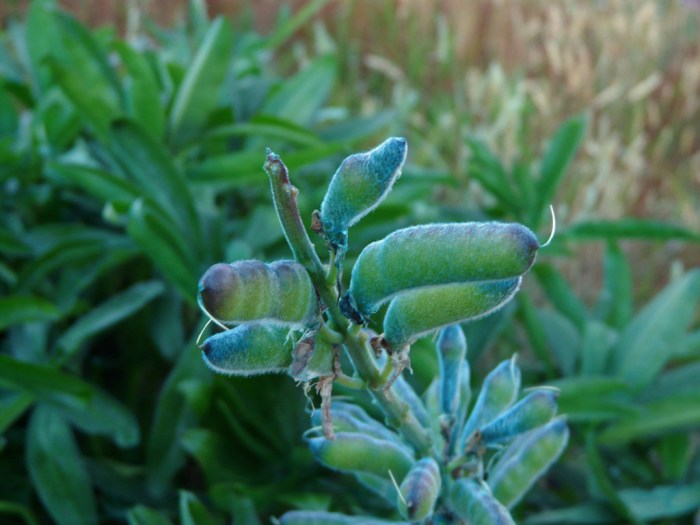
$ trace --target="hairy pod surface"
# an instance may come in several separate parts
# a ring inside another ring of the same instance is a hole
[[[297,381],[307,382],[317,378],[332,375],[334,372],[334,364],[337,353],[336,346],[326,338],[318,331],[314,336],[305,338],[298,342],[292,353],[293,361],[288,370],[289,375]]]
[[[565,417],[557,417],[545,425],[525,434],[513,442],[505,454],[496,464],[489,474],[489,483],[496,498],[504,505],[509,508],[515,505],[529,489],[559,457],[568,443],[569,432]]]
[[[470,525],[515,525],[514,521],[505,507],[494,498],[487,486],[474,480],[462,478],[456,481],[452,487],[451,498],[455,513]]]
[[[519,288],[522,277],[493,281],[457,283],[422,288],[405,292],[395,297],[391,302],[384,318],[384,338],[391,348],[399,348],[411,344],[417,339],[436,330],[449,325],[469,320],[474,320],[492,313],[510,301]]]
[[[397,504],[402,517],[412,522],[421,521],[431,516],[441,488],[441,479],[439,466],[433,457],[427,457],[418,461],[411,469],[400,485],[401,497],[397,497]]]
[[[527,227],[514,223],[487,222],[483,223],[472,222],[464,223],[428,224],[398,230],[379,241],[370,244],[362,251],[352,271],[349,295],[354,308],[363,316],[367,316],[377,310],[380,305],[399,293],[416,288],[458,283],[501,280],[518,277],[527,272],[533,263],[539,244],[534,234]]]
[[[347,245],[347,232],[350,227],[378,206],[388,193],[399,176],[407,154],[407,141],[403,138],[392,137],[370,151],[349,156],[343,161],[333,177],[321,206],[321,219],[325,236],[333,248],[345,252]]]
[[[219,263],[210,267],[200,279],[198,291],[198,300],[200,307],[212,317],[225,324],[236,324],[254,321],[267,321],[290,325],[305,325],[313,323],[316,312],[316,295],[308,273],[298,262],[289,260],[276,261],[270,264],[255,260],[243,260],[231,264]]]
[[[397,479],[402,479],[408,473],[414,462],[413,458],[406,448],[388,440],[379,439],[362,434],[341,432],[336,435],[334,440],[330,440],[323,437],[308,438],[308,442],[312,452],[318,461],[330,468],[345,472],[365,472],[389,479],[389,470]]]
[[[482,443],[493,444],[505,442],[520,434],[531,430],[550,421],[556,415],[558,391],[551,389],[542,389],[529,394],[505,412],[485,425],[480,430]]]
[[[291,353],[293,344],[287,327],[262,324],[245,324],[207,338],[201,346],[203,359],[206,365],[216,372],[227,375],[245,376],[284,372],[292,361]]]
[[[467,441],[475,431],[496,417],[512,405],[517,398],[521,380],[521,374],[516,362],[516,355],[512,359],[503,361],[493,370],[489,373],[485,380],[473,409],[462,431],[461,444],[462,448],[466,445]]]
[[[334,513],[321,511],[307,511],[299,510],[285,513],[279,520],[279,525],[393,525],[409,525],[404,522],[396,522],[383,520],[370,517],[360,516],[350,516],[338,513]]]
[[[441,330],[436,345],[438,358],[440,386],[439,391],[440,406],[442,413],[452,418],[456,416],[460,403],[461,376],[463,371],[463,364],[466,363],[467,343],[463,330],[458,324],[448,326]]]

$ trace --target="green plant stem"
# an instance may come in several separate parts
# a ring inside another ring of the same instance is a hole
[[[288,170],[279,156],[268,150],[267,157],[264,168],[269,177],[275,209],[289,245],[296,260],[306,268],[321,299],[327,307],[327,314],[337,330],[344,338],[343,343],[360,377],[377,403],[383,411],[389,424],[400,430],[421,457],[431,453],[432,441],[430,435],[418,422],[409,405],[398,396],[393,388],[384,392],[386,379],[377,365],[367,334],[357,325],[352,324],[342,313],[338,304],[338,291],[334,283],[328,282],[328,274],[309,238],[299,212],[296,200],[298,191],[290,182]]]

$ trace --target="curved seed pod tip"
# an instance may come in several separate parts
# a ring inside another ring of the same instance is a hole
[[[227,375],[247,376],[260,374],[284,372],[292,362],[291,352],[293,345],[288,328],[261,324],[246,324],[214,335],[205,340],[201,346],[203,359],[206,365],[216,372]]]
[[[527,227],[514,223],[485,222],[431,224],[416,226],[395,231],[382,240],[369,244],[361,253],[353,269],[349,292],[353,305],[361,315],[366,316],[377,310],[380,305],[399,293],[416,288],[456,283],[510,279],[520,276],[527,272],[533,263],[539,246],[537,238]]]
[[[494,312],[510,301],[518,290],[521,282],[521,277],[494,281],[458,283],[428,287],[407,291],[396,296],[390,304],[384,319],[384,337],[389,346],[396,349],[409,345],[417,339],[440,328],[455,323],[478,319]]]
[[[316,312],[316,295],[308,273],[298,262],[284,260],[268,264],[255,260],[246,260],[228,264],[220,263],[214,265],[207,270],[199,282],[198,297],[199,305],[209,316],[225,324],[233,324],[265,320],[271,322],[290,325],[304,325],[313,323]]]
[[[333,249],[344,253],[347,247],[347,232],[350,227],[379,205],[391,189],[395,181],[400,175],[407,151],[407,141],[403,138],[391,137],[371,151],[348,156],[342,163],[334,175],[321,205],[321,219],[325,236]]]
[[[441,483],[440,469],[436,461],[431,456],[418,461],[411,469],[400,485],[400,495],[397,499],[397,504],[402,517],[412,522],[424,520],[432,515],[436,501],[440,493]]]

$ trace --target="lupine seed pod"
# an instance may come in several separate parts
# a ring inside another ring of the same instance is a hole
[[[452,505],[456,514],[470,525],[516,525],[507,509],[492,495],[488,487],[483,483],[470,479],[463,478],[456,481],[452,487],[451,496]]]
[[[440,469],[436,461],[431,457],[427,457],[418,461],[411,469],[400,485],[400,492],[401,496],[397,498],[397,504],[402,517],[412,522],[424,520],[432,515],[436,501],[440,493],[441,483]]]
[[[533,232],[521,224],[492,222],[475,222],[420,225],[395,231],[383,239],[365,247],[353,268],[348,297],[352,307],[365,317],[377,310],[379,306],[397,294],[410,289],[456,283],[499,280],[515,278],[527,272],[533,263],[539,244]]]
[[[384,337],[389,346],[397,349],[411,344],[417,339],[438,329],[452,324],[469,320],[474,320],[492,313],[510,301],[519,288],[522,277],[493,281],[460,283],[422,288],[405,292],[395,297],[390,304],[384,319]]]
[[[516,355],[513,358],[502,362],[492,371],[488,375],[485,380],[473,409],[464,427],[460,441],[460,448],[464,448],[468,440],[476,430],[496,417],[512,405],[517,398],[520,387],[521,374],[516,362]]]
[[[489,474],[489,483],[496,498],[508,508],[513,507],[529,489],[559,457],[568,443],[569,432],[565,417],[557,417],[545,425],[523,435],[511,444],[504,455],[495,465]]]
[[[410,449],[401,441],[400,437],[378,421],[372,418],[359,406],[339,401],[333,401],[331,412],[334,430],[337,432],[348,433],[358,433],[379,439],[389,441],[400,447],[404,448],[407,454],[411,454]],[[321,411],[315,410],[311,417],[312,425],[317,426],[321,426]]]
[[[463,330],[458,324],[448,326],[441,330],[436,345],[438,358],[440,387],[439,392],[440,404],[442,413],[453,419],[456,415],[460,402],[461,378],[467,352],[467,342]]]
[[[228,375],[246,376],[263,374],[284,372],[291,363],[292,359],[291,354],[293,343],[287,327],[262,324],[245,324],[207,338],[201,346],[203,359],[206,365],[216,372]]]
[[[228,264],[220,263],[212,266],[206,271],[199,283],[198,301],[201,308],[215,319],[225,324],[236,324],[254,321],[266,321],[290,325],[305,325],[312,324],[316,315],[317,302],[315,292],[308,273],[299,263],[290,260],[278,261],[268,264],[255,260],[246,260]]]
[[[368,473],[355,473],[354,475],[358,482],[370,491],[380,497],[388,503],[393,505],[395,503],[396,495],[396,488],[393,482],[387,479]]]
[[[423,402],[414,389],[406,380],[403,376],[399,376],[394,382],[391,389],[404,401],[409,405],[411,411],[423,428],[430,426],[430,417],[424,403]]]
[[[333,249],[345,253],[347,246],[347,229],[378,206],[388,193],[401,172],[401,168],[405,160],[407,151],[407,141],[403,138],[391,137],[371,151],[352,155],[344,160],[334,175],[321,205],[321,219],[324,233]]]
[[[453,426],[450,440],[451,444],[451,452],[454,452],[459,443],[460,433],[463,427],[471,398],[470,369],[468,362],[464,361],[462,364],[462,370],[460,377],[459,403],[457,412],[453,422]]]
[[[483,426],[480,430],[482,443],[489,444],[501,443],[509,440],[518,435],[531,430],[550,421],[556,415],[558,391],[551,389],[543,389],[532,392],[498,417]]]
[[[312,511],[299,510],[288,512],[281,516],[278,521],[279,525],[407,525],[406,522],[396,522],[383,520],[370,517],[360,516],[349,516],[344,514],[321,511]]]
[[[365,472],[389,479],[389,471],[391,471],[395,478],[402,479],[408,472],[415,461],[404,446],[400,446],[388,440],[378,439],[358,433],[339,432],[332,441],[322,437],[309,438],[308,442],[312,452],[318,461],[330,468],[345,472]]]

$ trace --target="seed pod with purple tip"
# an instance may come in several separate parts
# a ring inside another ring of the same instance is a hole
[[[313,454],[319,462],[330,468],[345,472],[365,472],[389,479],[389,470],[395,478],[402,479],[408,472],[415,461],[405,446],[400,446],[388,440],[380,439],[357,433],[340,432],[335,435],[335,439],[331,440],[321,437],[308,438],[308,442]]]
[[[321,220],[325,236],[334,250],[344,253],[347,248],[347,229],[377,207],[386,196],[399,176],[407,154],[407,141],[403,138],[392,137],[370,151],[349,156],[342,163],[334,175],[321,205]]]
[[[494,281],[458,283],[415,289],[397,295],[390,304],[384,319],[384,337],[389,346],[396,349],[409,345],[419,338],[441,328],[452,324],[480,318],[494,312],[511,300],[519,288],[522,277]]]
[[[206,339],[201,347],[203,360],[207,366],[216,372],[227,375],[247,376],[263,374],[284,372],[291,363],[292,359],[291,354],[293,343],[289,333],[289,328],[264,324],[245,324],[212,336]]]
[[[492,371],[487,375],[476,402],[462,431],[460,442],[460,448],[464,448],[468,440],[475,431],[499,415],[511,406],[517,398],[520,387],[521,374],[516,362],[516,355],[513,358],[502,362]]]
[[[453,508],[456,514],[470,525],[516,525],[507,509],[492,495],[488,487],[484,483],[471,479],[462,478],[455,482],[451,491],[451,500]]]
[[[297,261],[283,260],[268,264],[255,260],[244,260],[229,264],[220,263],[212,266],[206,271],[199,283],[198,301],[201,308],[213,318],[225,324],[236,324],[257,321],[265,321],[293,326],[312,325],[316,316],[317,305],[316,296],[310,277],[304,268]]]
[[[495,419],[481,427],[480,431],[481,437],[481,442],[488,445],[506,442],[518,435],[531,430],[550,421],[556,415],[558,391],[554,389],[540,389],[529,394]]]
[[[560,416],[555,418],[545,425],[521,436],[514,441],[495,465],[489,474],[489,483],[496,498],[504,505],[509,508],[513,507],[529,489],[559,457],[568,443],[569,432],[565,417]]]
[[[493,222],[471,222],[466,223],[428,224],[397,230],[384,238],[365,247],[353,268],[349,291],[344,301],[364,318],[378,309],[380,305],[396,295],[412,289],[456,283],[513,279],[526,273],[533,264],[539,245],[534,233],[521,224]]]
[[[411,469],[400,485],[400,495],[397,499],[397,503],[400,513],[404,519],[414,522],[426,519],[432,515],[436,501],[440,493],[441,485],[440,469],[436,461],[431,457],[427,457],[418,461]]]

